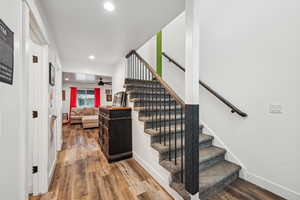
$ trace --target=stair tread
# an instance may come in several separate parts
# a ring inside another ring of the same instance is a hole
[[[146,101],[150,102],[148,101],[155,102],[160,102],[164,103],[164,102],[168,103],[169,101],[169,98],[149,98],[145,99],[139,98],[133,98],[129,100],[132,102],[142,102]],[[170,101],[174,103],[174,101],[176,100],[172,99]],[[163,110],[163,107],[162,108]]]
[[[159,110],[162,108],[159,106],[152,106],[154,107],[150,107],[151,108],[149,109],[149,107],[135,107],[134,108],[135,111],[145,111],[147,108],[147,110]],[[171,106],[170,109],[171,110],[175,110],[175,106]],[[169,109],[169,106],[166,106],[166,111],[170,110]],[[177,106],[176,110],[180,110],[181,109]]]
[[[162,95],[166,93],[162,92],[155,91],[152,93],[151,91],[147,90],[139,90],[131,89],[133,90],[128,90],[127,93],[130,94],[146,94],[150,95],[155,94],[153,95],[158,94]]]
[[[226,153],[226,150],[215,146],[211,146],[199,150],[199,164],[200,164],[215,158]],[[171,161],[167,160],[164,160],[160,162],[160,164],[172,173],[176,173],[181,171],[181,156],[180,156],[178,157],[177,158],[177,165],[175,165],[175,159],[174,157]],[[184,155],[183,157],[183,163],[184,161]]]
[[[175,149],[175,140],[176,142],[177,149],[181,149],[181,138],[177,138],[176,140],[173,138],[171,138],[171,145],[169,145],[169,139],[170,138],[166,137],[166,145],[164,145],[163,137],[162,139],[162,143],[157,142],[153,143],[152,142],[152,147],[161,153],[168,152],[169,150],[169,146],[171,146],[171,150]],[[213,139],[213,137],[208,135],[202,134],[200,134],[199,137],[199,145],[205,142],[207,142]],[[183,142],[183,146],[184,148],[184,144]],[[184,142],[184,137],[183,140]]]
[[[174,135],[175,131],[175,126],[173,125],[171,125],[171,129],[169,129],[169,126],[166,126],[166,129],[165,126],[162,126],[161,129],[163,132],[162,134],[164,134],[164,129],[166,132],[166,134],[173,133]],[[146,133],[153,136],[159,135],[159,128],[157,131],[154,127],[154,129],[148,128],[150,129],[146,129],[145,132]],[[180,133],[181,131],[181,125],[177,125],[176,129],[176,133]],[[185,126],[183,123],[183,130],[182,128],[183,132],[185,130]]]
[[[159,88],[158,85],[154,86],[150,84],[125,84],[124,86],[125,88],[129,87],[142,88],[146,88],[153,89],[151,88],[156,89],[163,89],[165,88],[159,85]]]
[[[235,164],[225,160],[223,161],[218,163],[213,166],[202,171],[199,175],[199,191],[200,193],[204,192],[211,187],[215,186],[216,185],[224,180],[228,177],[237,172],[241,169],[241,167]]]
[[[148,117],[143,116],[138,118],[140,119],[138,120],[145,122],[157,121],[164,120],[169,120],[169,119],[173,120],[175,119],[175,115],[174,114],[168,115],[170,114],[165,114],[159,115],[159,112],[157,118],[154,114],[153,117],[153,118],[152,120],[152,116]],[[181,119],[181,115],[176,115],[176,119],[179,120]],[[185,118],[183,114],[183,119]]]

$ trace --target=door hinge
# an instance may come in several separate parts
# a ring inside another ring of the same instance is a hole
[[[33,63],[38,63],[38,56],[33,56]]]
[[[38,111],[32,111],[32,118],[38,118]]]
[[[32,169],[32,174],[34,174],[38,172],[38,166],[33,166]]]

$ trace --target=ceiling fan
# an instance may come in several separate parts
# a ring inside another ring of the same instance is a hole
[[[103,78],[101,76],[98,83],[99,86],[110,85],[112,85],[112,82],[103,82]]]

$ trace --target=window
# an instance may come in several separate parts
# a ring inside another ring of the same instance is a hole
[[[77,94],[77,103],[78,107],[94,107],[95,103],[95,99],[94,90],[90,89],[78,89]]]

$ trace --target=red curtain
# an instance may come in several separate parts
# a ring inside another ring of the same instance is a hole
[[[95,107],[97,108],[101,106],[100,97],[100,88],[96,88],[94,89],[95,101]]]
[[[77,106],[77,88],[73,88],[73,86],[70,91],[70,114],[72,110],[72,108],[76,108]]]

